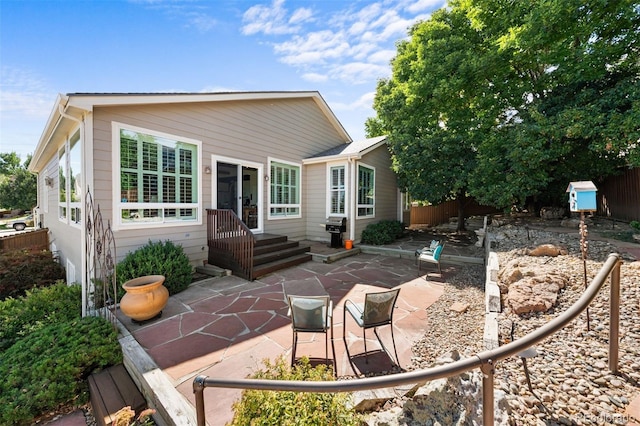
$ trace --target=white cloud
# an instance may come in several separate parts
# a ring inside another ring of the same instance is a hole
[[[311,21],[313,17],[313,12],[311,9],[305,8],[299,8],[294,12],[289,20],[289,23],[294,24],[301,23],[309,21]]]
[[[0,70],[0,110],[3,120],[7,118],[19,116],[30,118],[47,118],[56,95],[55,91],[49,89],[44,79],[27,70],[4,66]]]
[[[295,36],[289,41],[273,45],[276,53],[283,55],[282,62],[289,64],[305,65],[317,63],[323,63],[327,59],[334,59],[338,60],[349,53],[350,45],[345,39],[343,34],[327,30],[309,33],[304,36]]]
[[[419,1],[412,0],[406,8],[407,11],[413,13],[418,13],[426,11],[432,11],[440,8],[446,5],[446,1],[442,0],[417,0]]]
[[[313,73],[306,73],[302,75],[302,78],[307,81],[318,83],[319,82],[323,82],[328,81],[329,77],[325,74]]]
[[[220,23],[216,19],[210,16],[203,13],[194,13],[188,15],[188,21],[190,25],[194,27],[199,31],[203,33],[207,32],[211,30],[216,27]]]
[[[356,84],[362,84],[377,80],[386,76],[390,73],[390,68],[387,66],[377,65],[369,63],[359,62],[352,62],[346,64],[335,66],[331,68],[331,76],[335,78]]]
[[[184,1],[176,0],[128,0],[135,4],[140,4],[148,8],[160,11],[171,18],[183,21],[185,26],[194,28],[202,33],[208,32],[219,25],[219,21],[207,12],[210,6],[188,0]]]
[[[301,69],[305,80],[317,82],[327,81],[326,76],[351,83],[369,83],[390,74],[390,61],[396,54],[395,41],[408,37],[408,31],[415,22],[428,18],[430,12],[444,5],[445,0],[381,0],[361,6],[357,3],[346,3],[342,9],[330,8],[324,12],[301,8],[291,12],[286,9],[286,0],[273,0],[270,5],[255,5],[246,10],[243,17],[245,35],[260,34],[277,37],[270,44],[282,63]]]
[[[256,5],[249,8],[243,15],[243,22],[242,33],[246,35],[250,35],[258,33],[263,33],[267,35],[275,35],[292,34],[298,32],[300,28],[299,24],[311,20],[312,14],[310,9],[302,8],[295,11],[291,18],[287,19],[288,10],[284,8],[284,0],[274,0],[270,6],[260,5]]]
[[[354,101],[349,103],[335,102],[331,102],[331,106],[332,110],[339,111],[369,110],[372,108],[373,102],[375,95],[375,91],[362,94],[359,98]]]

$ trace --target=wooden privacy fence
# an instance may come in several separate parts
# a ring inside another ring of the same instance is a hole
[[[437,205],[427,206],[412,206],[410,214],[410,225],[426,225],[435,226],[448,222],[450,218],[458,216],[458,201],[454,200]],[[499,211],[492,207],[479,205],[475,200],[470,199],[466,202],[464,207],[465,217],[498,213]]]
[[[636,220],[640,221],[640,168],[628,169],[621,175],[609,177],[599,184],[597,189],[598,213],[600,215],[628,221]]]
[[[28,248],[33,249],[42,249],[44,250],[49,248],[49,241],[48,228],[44,228],[36,230],[12,235],[0,237],[0,251],[4,251],[24,249]]]

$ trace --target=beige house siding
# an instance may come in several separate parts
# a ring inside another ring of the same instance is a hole
[[[50,243],[59,259],[60,264],[67,269],[76,269],[75,281],[80,282],[82,251],[84,246],[81,242],[81,224],[71,224],[68,219],[64,220],[60,219],[59,214],[59,160],[57,155],[47,163],[45,168],[39,175],[40,194],[46,197],[40,201],[40,213],[42,216],[42,226],[49,229]],[[53,178],[53,186],[47,188],[44,182],[47,177]]]
[[[212,167],[211,156],[216,155],[264,164],[264,174],[269,174],[268,158],[298,163],[302,166],[302,217],[298,219],[268,219],[268,181],[262,179],[264,187],[263,214],[264,232],[286,235],[294,240],[307,238],[308,228],[307,205],[308,199],[303,188],[313,180],[305,174],[300,160],[344,142],[334,128],[326,119],[312,99],[302,99],[211,102],[203,103],[95,107],[93,115],[94,144],[93,144],[95,200],[100,206],[104,218],[113,221],[112,188],[112,174],[115,169],[112,163],[112,121],[203,142],[198,167],[202,175],[200,192],[203,209],[212,207],[212,182],[214,177],[203,172],[205,166]],[[204,210],[202,224],[190,226],[175,226],[167,225],[160,228],[119,230],[115,232],[119,260],[130,251],[152,240],[170,240],[182,245],[193,264],[199,264],[207,257],[206,232],[206,213]]]
[[[326,178],[327,166],[325,163],[305,165],[305,173],[306,175],[304,191],[304,197],[306,205],[307,233],[308,239],[315,241],[330,241],[330,234],[326,232],[324,227],[326,220],[326,206],[327,176]]]
[[[364,155],[359,162],[366,166],[375,167],[375,217],[369,218],[356,219],[355,240],[356,242],[360,241],[361,234],[368,224],[378,222],[384,220],[399,220],[398,215],[398,205],[399,201],[395,175],[391,169],[391,160],[386,146],[382,146]]]

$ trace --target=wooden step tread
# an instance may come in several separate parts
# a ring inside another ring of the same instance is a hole
[[[111,425],[115,420],[115,414],[124,407],[129,406],[134,410],[137,415],[147,407],[147,403],[122,363],[96,373],[89,376],[88,380],[91,405],[96,422],[100,425]]]
[[[285,258],[255,266],[253,271],[253,275],[254,279],[275,271],[297,265],[312,260],[312,256],[306,253],[295,256]]]
[[[254,267],[266,263],[295,256],[309,252],[310,247],[300,246],[289,248],[261,254],[259,255],[254,255],[253,261],[254,263]]]

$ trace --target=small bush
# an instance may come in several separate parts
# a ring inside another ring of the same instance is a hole
[[[631,221],[630,224],[631,228],[632,228],[636,231],[640,231],[640,222],[633,220],[635,221]]]
[[[54,258],[50,251],[12,250],[0,254],[0,300],[4,300],[8,297],[18,297],[24,295],[26,291],[35,287],[43,287],[52,285],[58,280],[65,279],[65,270]]]
[[[122,362],[122,354],[117,338],[117,332],[113,325],[103,318],[95,317],[86,317],[75,320],[49,324],[20,339],[0,355],[0,424],[24,425],[31,424],[34,418],[68,403],[81,404],[88,402],[88,390],[85,378],[95,370]]]
[[[320,426],[345,426],[360,425],[359,416],[346,406],[349,396],[345,393],[317,393],[274,391],[244,390],[241,399],[233,404],[234,416],[230,426],[259,425],[276,425],[284,426],[297,425]],[[258,371],[251,377],[261,379],[324,381],[334,380],[333,372],[324,364],[313,368],[308,359],[303,357],[300,363],[291,368],[281,355],[273,365],[269,360],[262,360],[266,369]]]
[[[81,314],[81,287],[77,285],[68,286],[63,282],[59,281],[55,286],[34,289],[27,291],[25,296],[16,299],[10,298],[0,302],[0,352],[8,348],[18,340],[51,323],[59,323],[80,318]]]
[[[166,242],[155,242],[149,241],[148,245],[143,246],[132,252],[128,253],[124,259],[117,266],[117,280],[119,288],[119,297],[123,295],[125,291],[120,287],[128,280],[142,276],[149,275],[161,275],[165,276],[164,286],[168,289],[170,295],[178,293],[187,288],[191,282],[192,276],[192,268],[186,255],[183,251],[182,247],[167,240]]]
[[[403,236],[404,230],[404,226],[400,221],[388,220],[384,220],[379,222],[367,225],[367,226],[363,231],[361,237],[361,244],[381,245],[393,243],[397,239]]]

